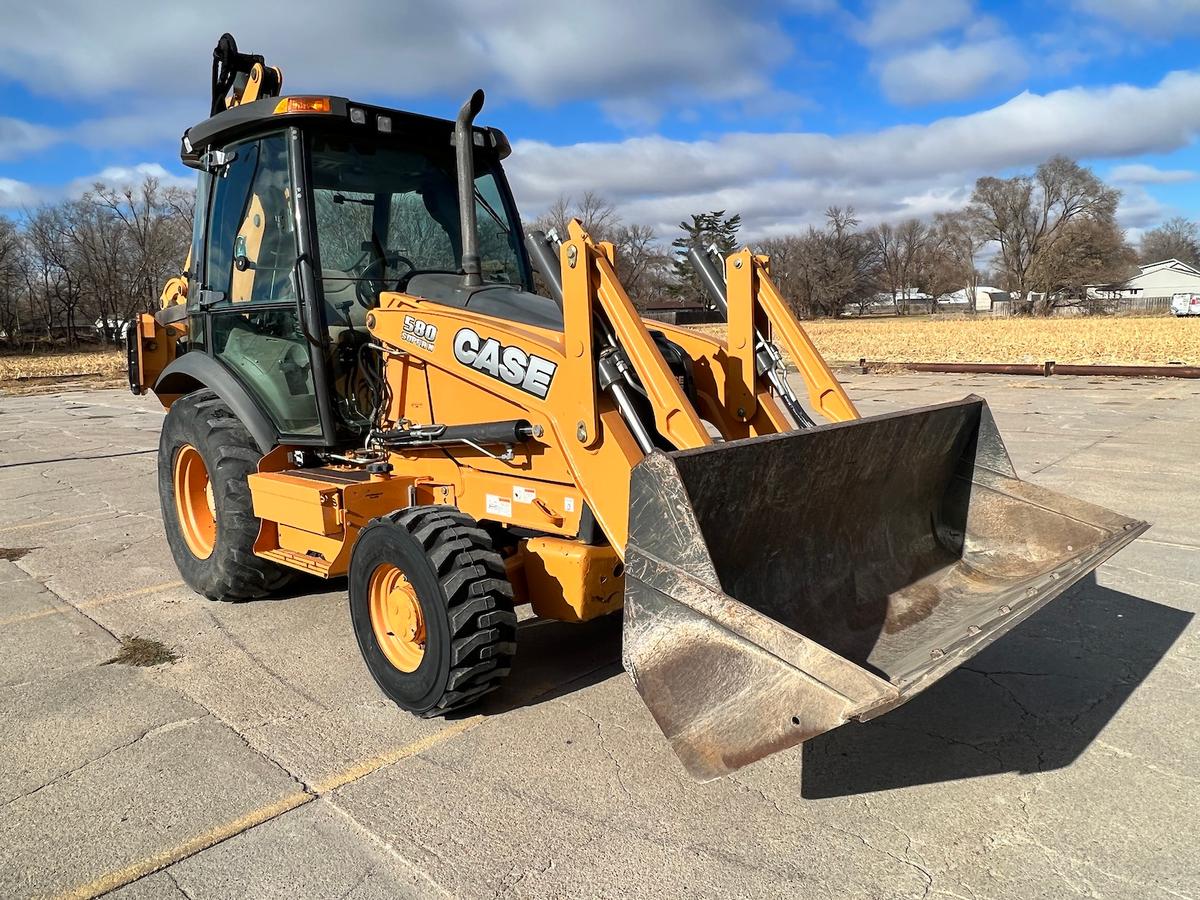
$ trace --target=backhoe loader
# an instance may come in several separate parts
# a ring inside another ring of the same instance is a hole
[[[128,333],[129,381],[135,394],[151,390],[167,409],[158,457],[165,534],[186,584],[213,600],[265,597],[299,575],[348,579],[350,619],[366,667],[386,696],[420,717],[457,711],[499,687],[512,666],[519,632],[514,607],[528,602],[537,616],[577,623],[624,610],[622,663],[688,773],[712,779],[852,720],[866,720],[908,700],[1037,610],[1149,526],[1017,478],[986,402],[976,398],[863,419],[773,284],[767,259],[746,248],[719,260],[697,247],[689,255],[701,282],[728,321],[727,339],[641,318],[617,276],[614,249],[573,221],[559,242],[523,230],[501,165],[511,149],[502,131],[474,124],[484,93],[474,93],[453,122],[325,95],[284,96],[281,73],[223,36],[214,54],[212,115],[184,132],[180,158],[198,173],[194,238],[185,271]],[[785,376],[789,359],[805,387],[803,402]]]

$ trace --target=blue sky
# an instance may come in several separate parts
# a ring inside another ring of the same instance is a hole
[[[828,204],[854,205],[865,222],[929,214],[963,205],[976,176],[1027,170],[1058,151],[1082,159],[1125,191],[1120,218],[1132,236],[1172,214],[1200,217],[1200,0],[1064,0],[1060,3],[941,0],[747,2],[616,0],[586,8],[483,0],[342,0],[338,3],[174,4],[111,0],[103,4],[46,0],[34,7],[0,0],[0,206],[12,210],[80,193],[97,176],[118,182],[146,171],[189,182],[177,159],[178,135],[206,112],[211,47],[222,30],[234,30],[242,49],[262,52],[285,72],[285,92],[325,92],[450,116],[470,88],[482,85],[490,96],[481,120],[502,127],[516,145],[509,171],[526,218],[534,217],[557,196],[595,189],[616,203],[626,219],[652,224],[665,233],[689,212],[723,207],[743,213],[750,236],[783,233],[819,220]]]

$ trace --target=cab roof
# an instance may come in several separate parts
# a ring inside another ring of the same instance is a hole
[[[405,111],[354,102],[344,97],[293,95],[261,99],[224,110],[185,130],[181,143],[181,159],[185,166],[196,169],[205,168],[201,157],[210,149],[218,150],[238,140],[266,130],[269,126],[306,125],[316,124],[339,129],[366,137],[378,135],[385,139],[398,136],[425,142],[452,143],[455,126],[454,121]],[[512,152],[506,136],[499,129],[476,126],[474,130],[476,147],[493,152],[501,161]]]

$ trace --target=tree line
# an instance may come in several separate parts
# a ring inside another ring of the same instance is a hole
[[[896,313],[938,310],[939,299],[955,293],[972,300],[982,285],[997,288],[1022,298],[1028,312],[1045,314],[1060,306],[1081,305],[1102,309],[1107,301],[1089,296],[1088,287],[1120,284],[1138,271],[1137,263],[1176,258],[1200,267],[1200,226],[1179,217],[1145,233],[1135,248],[1115,220],[1120,192],[1074,160],[1056,155],[1026,174],[978,178],[968,202],[958,210],[864,228],[852,207],[830,207],[819,226],[754,242],[754,249],[769,256],[772,277],[800,315],[807,317],[840,316],[889,302]],[[563,233],[569,217],[579,217],[593,236],[616,244],[620,271],[638,305],[664,305],[672,300],[703,304],[707,300],[683,256],[689,246],[714,247],[724,255],[737,247],[740,218],[718,210],[697,214],[682,223],[669,246],[649,227],[624,223],[614,206],[592,192],[575,203],[563,196],[536,224]]]
[[[1175,258],[1200,267],[1200,225],[1178,217],[1146,232],[1135,249],[1115,220],[1120,193],[1074,160],[1056,155],[1029,173],[978,179],[968,202],[960,209],[925,219],[914,218],[864,227],[851,207],[830,207],[819,226],[754,242],[755,251],[770,255],[772,276],[799,314],[806,317],[838,316],[875,307],[883,297],[899,314],[916,308],[936,312],[940,298],[957,291],[972,299],[978,286],[989,285],[1028,299],[1029,311],[1045,313],[1066,304],[1089,304],[1088,286],[1118,284],[1137,272],[1136,263]],[[153,176],[131,186],[96,185],[81,197],[44,205],[15,218],[0,217],[0,341],[30,345],[43,341],[75,346],[85,337],[115,342],[121,325],[141,311],[152,311],[164,281],[178,273],[190,242],[194,203],[192,191],[163,185]],[[708,301],[683,255],[692,244],[728,253],[739,245],[740,217],[721,210],[693,214],[674,235],[659,235],[652,226],[625,222],[614,205],[595,192],[561,197],[531,225],[566,236],[567,221],[579,217],[594,238],[615,243],[620,275],[631,297],[642,307],[677,303],[705,305]]]
[[[164,282],[179,272],[190,242],[194,200],[192,191],[162,185],[156,178],[146,177],[138,185],[118,186],[98,184],[80,198],[47,204],[26,212],[19,220],[0,216],[0,341],[28,346],[44,342],[76,347],[85,337],[116,342],[121,325],[140,312],[153,310]]]

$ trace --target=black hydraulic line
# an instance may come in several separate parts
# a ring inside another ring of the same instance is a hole
[[[447,426],[439,424],[378,431],[373,434],[374,439],[387,446],[439,446],[464,443],[483,446],[512,445],[526,442],[541,435],[541,429],[525,419],[496,422]]]

